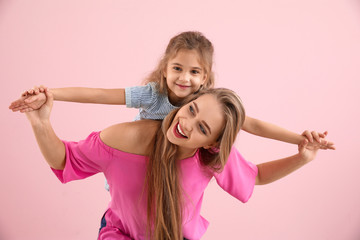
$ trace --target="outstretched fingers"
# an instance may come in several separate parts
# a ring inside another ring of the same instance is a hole
[[[21,105],[19,106],[18,106],[14,108],[10,109],[14,112],[20,111],[21,112],[26,109],[29,108],[27,105]]]
[[[14,109],[19,107],[23,105],[24,105],[24,99],[20,98],[20,99],[14,101],[10,104],[9,109],[13,110],[14,112]]]
[[[26,107],[28,108],[21,109],[20,112],[23,113],[34,111],[34,109],[30,107]]]

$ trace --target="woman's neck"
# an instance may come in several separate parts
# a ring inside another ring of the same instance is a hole
[[[178,150],[178,159],[180,160],[188,158],[194,156],[197,150],[198,149],[192,149],[179,147]]]

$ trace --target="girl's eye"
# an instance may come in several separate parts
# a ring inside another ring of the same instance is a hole
[[[189,109],[190,113],[194,115],[194,109],[190,104]]]
[[[199,127],[201,132],[206,135],[206,132],[203,126],[200,124]]]
[[[181,68],[179,67],[174,67],[172,68],[176,71],[181,71]]]
[[[199,74],[199,71],[195,70],[192,70],[192,73],[195,74]]]

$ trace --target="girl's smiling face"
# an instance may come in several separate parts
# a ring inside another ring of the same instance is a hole
[[[167,137],[170,142],[176,145],[178,145],[182,156],[187,157],[192,156],[198,148],[209,148],[215,146],[218,138],[224,126],[224,119],[222,107],[213,95],[209,94],[205,94],[180,108],[176,115],[167,132]]]
[[[169,60],[164,75],[166,79],[169,100],[173,105],[177,105],[181,100],[199,90],[200,86],[204,84],[207,78],[207,75],[199,60],[200,59],[199,55],[196,50],[181,49],[173,58]]]

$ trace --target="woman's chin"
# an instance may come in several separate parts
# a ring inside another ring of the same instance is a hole
[[[174,136],[172,135],[171,128],[169,129],[168,130],[166,134],[166,137],[169,142],[175,145],[177,145],[174,140]]]

